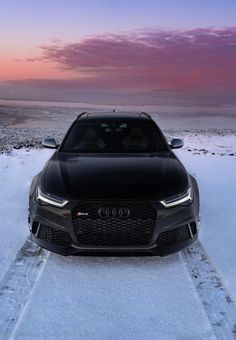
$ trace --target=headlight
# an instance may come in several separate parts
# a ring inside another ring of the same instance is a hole
[[[42,193],[42,192],[38,186],[37,188],[36,197],[36,201],[39,203],[46,203],[50,205],[57,206],[55,207],[63,208],[69,201],[63,199],[55,196],[53,195]]]
[[[193,200],[193,191],[191,186],[187,191],[188,192],[183,193],[170,197],[167,199],[160,201],[161,204],[166,208],[173,207],[179,205],[189,205]]]

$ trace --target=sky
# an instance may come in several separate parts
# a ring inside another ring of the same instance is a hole
[[[0,99],[21,99],[78,101],[95,103],[154,104],[178,97],[198,101],[199,98],[208,103],[221,98],[223,103],[233,103],[236,83],[236,1],[232,0],[223,1],[215,0],[151,0],[121,1],[96,0],[92,1],[62,0],[21,1],[17,0],[0,1]]]

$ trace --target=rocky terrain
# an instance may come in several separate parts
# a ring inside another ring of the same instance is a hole
[[[172,138],[180,138],[184,139],[185,143],[184,149],[193,154],[208,154],[224,156],[226,155],[231,156],[236,156],[236,149],[233,140],[236,140],[236,131],[232,129],[208,129],[204,130],[200,129],[169,129],[163,131],[168,140]],[[28,149],[34,148],[38,149],[42,148],[42,141],[44,138],[51,137],[55,139],[59,143],[60,143],[65,133],[66,129],[57,129],[35,128],[20,128],[0,127],[0,154],[5,153],[9,154],[13,149],[21,149],[23,148]],[[202,147],[199,149],[199,141],[203,139]],[[194,142],[198,140],[198,147],[194,147]],[[212,142],[214,138],[215,144],[212,143]],[[221,143],[223,139],[225,143]],[[205,142],[209,140],[210,143]]]

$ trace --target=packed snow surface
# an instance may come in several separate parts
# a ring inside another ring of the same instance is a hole
[[[0,215],[1,219],[0,226],[1,243],[0,252],[0,280],[4,275],[10,264],[14,259],[20,247],[21,247],[28,235],[27,219],[28,217],[28,193],[32,178],[38,173],[52,152],[47,150],[31,150],[27,152],[23,149],[18,151],[13,151],[11,155],[0,155],[0,198],[1,202],[0,207]]]

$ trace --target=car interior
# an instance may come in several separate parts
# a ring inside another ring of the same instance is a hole
[[[81,123],[75,124],[66,139],[62,147],[62,151],[79,152],[99,152],[103,153],[116,152],[122,153],[129,152],[152,152],[159,151],[164,149],[164,144],[162,139],[157,130],[151,124],[143,124],[141,125],[133,123],[121,123]]]

